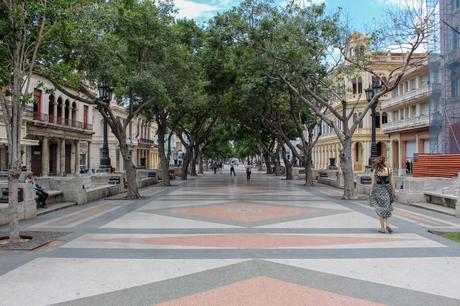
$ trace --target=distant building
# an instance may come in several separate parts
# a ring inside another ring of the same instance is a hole
[[[366,99],[365,89],[372,84],[372,74],[360,71],[344,78],[333,79],[337,85],[343,85],[346,91],[345,95],[347,102],[348,112],[356,105],[355,113],[350,119],[350,127],[353,120],[357,120],[358,117],[366,107],[368,103]],[[330,158],[336,158],[336,166],[340,166],[339,156],[342,146],[337,136],[332,128],[322,122],[321,126],[317,127],[314,132],[316,136],[320,129],[322,134],[313,150],[313,164],[316,169],[327,169],[330,164]],[[371,145],[372,121],[370,109],[358,127],[352,139],[352,159],[354,172],[362,172],[368,164],[371,153]],[[376,126],[378,155],[388,157],[390,153],[390,140],[387,134],[383,134],[382,125],[388,124],[389,115],[386,111],[382,110],[382,103],[391,97],[389,93],[380,98],[376,111]],[[398,53],[388,53],[372,55],[371,60],[371,68],[383,78],[387,76],[389,72],[402,64],[404,54]],[[351,56],[357,52],[367,52],[367,37],[358,33],[354,33],[352,43],[349,51]],[[334,107],[340,114],[342,111],[342,104],[338,100]],[[331,113],[331,119],[335,119]]]
[[[395,171],[399,169],[398,174],[406,173],[406,162],[413,163],[414,154],[419,153],[430,153],[429,108],[428,102],[431,92],[431,88],[429,84],[429,79],[428,62],[426,61],[420,66],[410,69],[407,74],[403,77],[398,87],[392,93],[390,98],[382,102],[381,107],[383,112],[387,113],[389,121],[381,126],[384,133],[389,135],[390,139],[390,153],[388,157],[389,164]]]
[[[137,116],[129,123],[126,132],[126,142],[129,146],[133,164],[138,168],[149,169],[157,168],[157,161],[155,155],[151,153],[155,151],[155,140],[156,124],[149,122],[142,116]],[[91,148],[91,169],[97,170],[100,164],[100,160],[103,143],[103,129],[104,119],[98,111],[94,111],[94,133]],[[119,142],[108,126],[108,136],[109,156],[111,160],[111,164],[115,171],[124,171],[124,162],[119,147]],[[112,101],[110,107],[117,118],[124,122],[128,116],[126,109]]]

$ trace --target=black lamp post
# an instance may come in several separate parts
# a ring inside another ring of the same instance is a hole
[[[98,172],[111,172],[111,161],[109,156],[108,139],[108,125],[106,120],[104,120],[103,133],[103,146],[101,151],[100,164]],[[98,88],[99,92],[99,98],[105,103],[109,104],[112,99],[113,91],[114,90],[105,84],[101,84]]]
[[[371,155],[369,159],[369,167],[372,167],[372,161],[378,157],[378,154],[376,138],[376,110],[378,102],[377,100],[372,106],[371,108],[372,126],[371,149]],[[367,102],[370,103],[380,90],[381,89],[381,85],[377,82],[373,82],[372,87],[371,85],[365,90]]]

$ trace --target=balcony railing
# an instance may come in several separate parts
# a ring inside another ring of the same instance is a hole
[[[423,97],[428,97],[431,91],[430,87],[426,85],[421,87],[391,98],[382,102],[382,109],[384,109],[397,105],[401,105],[410,101],[416,99]]]
[[[382,126],[384,134],[385,133],[392,132],[400,130],[405,130],[419,128],[424,127],[428,127],[429,125],[429,116],[427,115],[422,115],[417,117],[404,120],[401,120],[387,123]]]
[[[92,130],[93,128],[92,124],[75,120],[72,120],[68,118],[64,118],[60,117],[56,117],[53,115],[44,114],[44,113],[35,112],[33,118],[38,121],[43,122],[49,123],[62,126],[66,126],[71,127],[87,130]],[[62,123],[64,120],[64,125]]]

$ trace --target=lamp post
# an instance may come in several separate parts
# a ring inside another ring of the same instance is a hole
[[[372,168],[372,161],[378,157],[378,154],[376,138],[376,110],[378,102],[377,100],[372,106],[371,109],[372,124],[371,149],[371,155],[369,159],[369,165],[368,167]],[[377,82],[373,82],[373,84],[371,85],[365,90],[367,102],[370,103],[380,90],[381,89],[381,85]]]
[[[101,152],[100,163],[99,167],[98,172],[111,172],[111,161],[109,156],[108,139],[108,127],[107,120],[104,119],[103,128],[103,144]],[[109,104],[112,99],[113,91],[109,86],[105,84],[101,84],[98,88],[99,92],[99,98],[105,103]]]

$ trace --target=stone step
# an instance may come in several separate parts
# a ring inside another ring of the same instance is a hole
[[[445,214],[452,215],[456,216],[456,210],[452,208],[446,207],[440,205],[429,203],[411,203],[413,204],[409,204],[412,206],[429,210]]]
[[[59,203],[54,203],[46,205],[49,207],[45,208],[38,208],[37,211],[37,216],[40,215],[46,214],[63,209],[67,208],[68,207],[75,206],[78,204],[74,202],[57,202]]]

